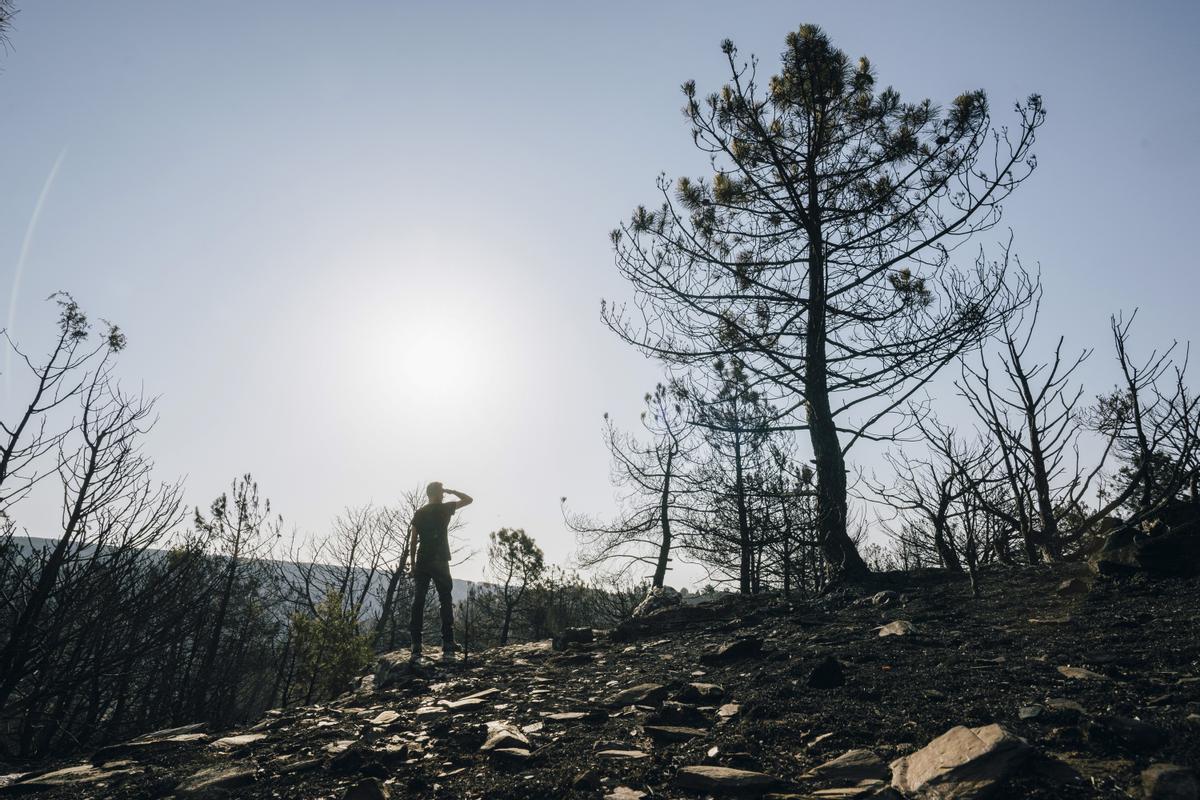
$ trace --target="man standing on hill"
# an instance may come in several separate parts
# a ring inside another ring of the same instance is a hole
[[[414,598],[410,625],[412,656],[413,661],[421,658],[424,608],[430,582],[434,583],[438,596],[442,626],[443,661],[455,658],[453,622],[452,580],[449,567],[451,557],[448,539],[448,526],[454,512],[472,503],[474,499],[462,492],[442,488],[441,482],[432,482],[426,488],[428,503],[415,512],[410,527],[410,560],[414,585]],[[456,501],[444,502],[445,493],[457,497]]]

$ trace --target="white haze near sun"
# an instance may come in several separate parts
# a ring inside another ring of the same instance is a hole
[[[604,411],[629,428],[660,371],[601,327],[599,298],[629,298],[613,268],[607,233],[639,203],[655,204],[654,177],[709,172],[689,143],[678,86],[687,78],[714,90],[725,77],[719,42],[728,36],[772,73],[786,32],[815,21],[850,55],[868,54],[884,84],[944,103],[966,89],[987,88],[997,122],[1004,122],[1012,101],[1038,90],[1050,112],[1037,147],[1042,166],[1008,203],[1004,228],[980,243],[990,247],[1011,228],[1026,264],[1041,266],[1046,292],[1039,343],[1098,349],[1082,373],[1092,395],[1113,383],[1106,328],[1110,312],[1142,306],[1134,342],[1140,349],[1198,336],[1192,190],[1199,182],[1196,3],[754,3],[344,3],[70,4],[29,2],[22,5],[0,75],[0,306],[13,309],[12,334],[34,349],[45,345],[55,316],[42,297],[69,289],[91,315],[119,322],[130,338],[120,366],[126,384],[158,397],[159,422],[145,444],[162,480],[185,477],[189,504],[203,506],[247,470],[300,537],[321,532],[344,506],[388,502],[431,479],[473,494],[461,540],[474,555],[457,569],[462,578],[482,576],[487,534],[501,526],[524,527],[556,563],[569,564],[575,543],[560,518],[560,496],[575,510],[609,514],[614,506],[600,424]],[[57,515],[51,490],[18,517],[33,535],[53,534]],[[952,391],[944,380],[931,389],[941,407],[953,409]],[[877,470],[878,454],[863,449],[850,460]],[[675,584],[700,581],[699,570],[680,568]],[[20,392],[2,398],[9,416]]]

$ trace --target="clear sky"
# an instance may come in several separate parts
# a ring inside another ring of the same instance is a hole
[[[146,445],[164,479],[185,475],[189,502],[203,505],[248,470],[290,525],[320,531],[346,505],[390,502],[399,490],[437,479],[476,496],[463,535],[478,550],[497,526],[522,526],[560,563],[574,550],[558,509],[561,495],[576,509],[601,512],[612,506],[600,415],[630,424],[658,372],[599,324],[599,298],[627,295],[612,266],[607,232],[638,203],[653,201],[657,173],[704,175],[707,164],[691,149],[678,86],[689,77],[709,91],[724,78],[719,42],[727,36],[773,73],[785,34],[806,22],[819,23],[851,56],[869,55],[881,79],[908,97],[946,102],[965,89],[985,88],[1001,123],[1014,100],[1040,91],[1049,113],[1037,147],[1041,167],[1008,203],[1006,216],[1024,260],[1041,263],[1046,291],[1043,333],[1099,348],[1085,375],[1108,384],[1107,316],[1141,305],[1138,342],[1200,338],[1195,235],[1200,165],[1200,50],[1195,44],[1200,8],[1195,2],[523,2],[62,2],[26,0],[0,65],[0,308],[14,337],[31,345],[45,341],[54,312],[41,298],[69,289],[91,315],[119,322],[130,338],[120,372],[159,398],[160,422]],[[480,574],[481,556],[459,570],[463,578]]]

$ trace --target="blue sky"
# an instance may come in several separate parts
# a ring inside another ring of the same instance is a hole
[[[1005,216],[1025,263],[1040,263],[1046,288],[1041,335],[1098,350],[1084,372],[1092,395],[1113,381],[1106,336],[1108,314],[1141,306],[1137,343],[1196,338],[1195,187],[1200,185],[1200,56],[1194,42],[1200,9],[1195,3],[1038,2],[542,3],[24,3],[0,66],[0,307],[15,338],[33,347],[45,341],[54,310],[40,300],[57,289],[71,290],[89,313],[117,321],[130,336],[120,372],[159,398],[160,421],[146,445],[164,479],[186,475],[189,502],[203,504],[249,470],[287,521],[305,531],[321,530],[345,505],[389,502],[398,491],[435,478],[476,495],[464,534],[474,548],[501,525],[526,527],[555,561],[566,562],[574,546],[560,521],[558,497],[580,510],[603,511],[612,503],[599,421],[606,410],[629,425],[658,372],[602,328],[598,300],[627,294],[612,266],[607,232],[638,203],[653,201],[656,174],[705,174],[680,114],[679,83],[693,77],[703,92],[723,80],[719,41],[728,36],[772,72],[786,32],[813,21],[854,57],[863,53],[903,96],[946,102],[965,89],[986,88],[998,123],[1016,99],[1040,91],[1049,112],[1037,146],[1040,169],[1009,201]],[[475,578],[483,565],[478,558],[460,571]]]

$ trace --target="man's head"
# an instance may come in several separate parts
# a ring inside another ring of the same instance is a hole
[[[435,503],[439,503],[443,501],[444,494],[443,483],[435,481],[430,483],[426,488],[426,493],[430,502]]]

